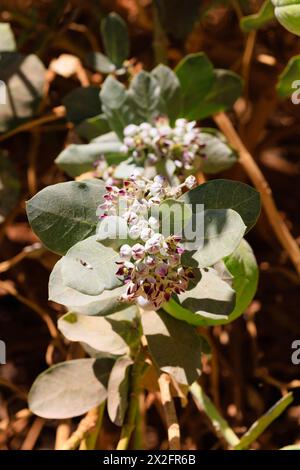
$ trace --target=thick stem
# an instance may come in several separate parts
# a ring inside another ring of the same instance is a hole
[[[162,373],[159,378],[158,381],[159,386],[161,395],[161,399],[166,419],[169,445],[169,450],[180,450],[180,429],[177,418],[175,406],[173,401],[170,389],[170,378],[168,374]]]
[[[268,217],[270,223],[280,243],[287,252],[299,275],[300,275],[300,249],[296,241],[292,236],[287,226],[280,215],[273,199],[271,190],[264,176],[251,155],[246,148],[235,130],[230,120],[225,113],[220,113],[214,116],[214,120],[229,142],[239,153],[240,157],[239,162],[243,167],[256,188],[260,192],[263,206]]]
[[[127,412],[125,422],[122,428],[120,439],[117,446],[116,450],[125,450],[127,449],[133,432],[136,426],[136,419],[138,411],[139,404],[140,382],[141,373],[144,366],[144,353],[142,349],[140,349],[135,359],[135,362],[132,369],[131,380],[131,389],[129,406]]]

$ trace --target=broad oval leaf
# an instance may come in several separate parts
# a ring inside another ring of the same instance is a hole
[[[196,223],[196,237],[195,241],[184,241],[183,244],[187,251],[183,254],[182,260],[185,265],[203,268],[211,266],[230,254],[234,251],[240,242],[244,235],[246,227],[242,219],[238,213],[231,209],[211,209],[195,215]],[[200,229],[203,224],[203,231]]]
[[[101,353],[109,353],[113,355],[120,355],[129,354],[130,351],[129,346],[123,337],[128,338],[128,330],[129,330],[137,311],[136,307],[134,306],[122,312],[123,315],[117,314],[104,317],[99,317],[82,315],[78,315],[74,312],[70,312],[66,314],[58,320],[58,327],[65,337],[71,341],[76,341],[84,343]]]
[[[164,105],[165,113],[169,118],[171,122],[181,115],[181,89],[179,80],[176,74],[168,67],[162,64],[160,64],[152,70],[151,75],[153,75],[157,81],[160,87],[160,95]]]
[[[31,227],[48,249],[60,254],[65,254],[68,249],[76,243],[94,234],[98,223],[96,212],[97,208],[102,201],[105,191],[104,182],[95,179],[83,181],[59,183],[45,188],[28,201],[26,205],[27,214]]]
[[[44,92],[46,71],[44,66],[40,59],[34,54],[25,56],[16,52],[3,52],[0,56],[0,80],[5,82],[7,89],[7,96],[9,96],[5,103],[1,103],[0,132],[3,132],[19,124],[26,119],[31,118],[36,112]]]
[[[177,66],[175,70],[180,82],[182,93],[182,116],[190,120],[194,119],[198,119],[199,109],[201,106],[202,102],[214,83],[215,78],[213,66],[204,53],[198,53],[194,54],[190,54],[183,59]]]
[[[184,322],[176,320],[164,312],[144,311],[141,318],[142,319],[143,331],[147,339],[149,350],[152,358],[157,367],[163,371],[173,375],[176,381],[181,384],[191,384],[199,377],[201,370],[201,354],[203,347],[203,343],[201,338],[193,327]]]
[[[212,268],[208,268],[198,271],[196,278],[191,282],[188,290],[178,296],[179,301],[182,307],[195,314],[199,318],[195,318],[193,324],[198,325],[203,324],[203,318],[216,319],[227,319],[235,304],[235,292],[228,283],[221,279],[216,270]]]
[[[41,417],[49,419],[65,419],[82,415],[105,400],[107,395],[106,384],[101,383],[95,376],[93,369],[95,359],[76,359],[54,365],[38,376],[31,388],[28,399],[29,407],[33,413]]]
[[[140,122],[153,122],[155,118],[156,118],[165,111],[161,101],[161,90],[157,80],[153,75],[144,71],[142,71],[135,75],[132,81],[128,92]]]
[[[124,159],[124,154],[121,153],[121,142],[114,142],[92,143],[84,145],[71,144],[59,154],[55,161],[58,166],[72,177],[78,176],[93,169],[93,164],[99,159],[101,155],[112,157],[121,155],[121,158]]]
[[[121,281],[116,277],[117,267],[116,261],[120,259],[120,255],[113,248],[105,246],[98,242],[96,236],[92,236],[84,240],[79,242],[70,248],[66,254],[62,259],[62,274],[65,285],[79,291],[84,294],[95,296],[99,295],[105,290],[110,290],[122,285]]]
[[[204,209],[232,209],[239,213],[247,227],[247,232],[253,227],[257,220],[260,213],[260,195],[255,189],[248,185],[240,182],[221,179],[208,181],[207,182],[184,194],[180,199],[194,206],[197,211],[197,204],[204,204]]]
[[[299,0],[272,0],[272,2],[275,7],[275,15],[280,24],[290,32],[300,36],[300,9]]]
[[[222,134],[214,129],[205,129],[205,128],[200,131],[201,140],[204,145],[203,152],[204,157],[203,159],[202,168],[203,172],[208,174],[212,174],[223,171],[230,168],[233,164],[237,162],[238,158],[237,154],[230,146]]]
[[[128,357],[122,357],[118,358],[114,365],[109,378],[108,385],[108,393],[107,408],[109,416],[112,422],[120,427],[122,425],[124,420],[128,405],[129,383],[131,367],[132,367],[133,363],[132,359]]]
[[[89,86],[87,87],[80,87],[76,88],[69,93],[63,98],[62,102],[66,108],[67,116],[68,120],[75,124],[79,124],[86,119],[93,117],[97,115],[101,112],[101,104],[99,96],[100,88],[93,86]]]
[[[115,64],[117,68],[121,67],[125,59],[127,59],[129,55],[129,38],[127,26],[125,22],[118,14],[114,13],[110,13],[107,17],[102,20],[101,25],[101,30],[102,38],[104,43],[105,51],[107,55],[113,64]]]
[[[116,67],[107,56],[99,52],[91,52],[87,57],[86,61],[88,66],[92,68],[92,69],[101,73],[108,74],[114,72],[116,69]]]
[[[49,284],[49,300],[53,301],[66,306],[69,311],[75,312],[84,315],[91,315],[104,316],[123,309],[128,305],[124,302],[120,301],[120,297],[126,292],[126,286],[121,286],[111,290],[105,290],[98,296],[87,295],[80,292],[65,285],[61,271],[63,260],[61,259],[56,264],[50,275]]]

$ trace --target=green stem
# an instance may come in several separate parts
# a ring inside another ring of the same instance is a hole
[[[142,347],[137,354],[132,370],[131,381],[131,386],[130,401],[129,406],[126,417],[125,423],[122,428],[120,439],[117,446],[116,450],[125,450],[127,449],[133,432],[136,426],[136,419],[139,407],[140,380],[142,370],[144,366],[144,353]]]
[[[157,7],[153,3],[153,23],[154,33],[153,46],[155,62],[157,64],[167,64],[168,62],[167,51],[168,41],[165,33],[160,23]]]
[[[238,437],[230,427],[225,419],[221,416],[219,412],[208,396],[205,393],[200,385],[195,381],[190,387],[190,391],[192,395],[196,405],[201,411],[204,411],[211,421],[213,426],[218,434],[221,434],[227,443],[231,448],[235,448],[239,443],[240,441]]]

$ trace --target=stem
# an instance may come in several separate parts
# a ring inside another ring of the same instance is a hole
[[[175,407],[170,390],[170,378],[168,374],[162,373],[158,380],[161,396],[162,405],[164,410],[167,424],[167,429],[169,445],[169,450],[180,450],[180,428],[179,426]]]
[[[198,409],[205,412],[210,419],[214,428],[219,435],[221,434],[229,446],[232,448],[239,444],[240,440],[234,432],[230,427],[225,419],[221,416],[219,412],[213,403],[210,399],[204,392],[201,386],[195,381],[190,387],[190,392]]]
[[[299,275],[300,275],[300,249],[296,241],[292,236],[287,226],[281,217],[275,204],[270,187],[264,176],[251,155],[248,151],[235,130],[231,122],[225,113],[222,112],[214,116],[215,122],[228,140],[238,151],[240,156],[239,162],[243,167],[256,188],[260,192],[263,206],[268,217],[270,223],[280,243],[287,252]]]
[[[95,428],[90,432],[87,435],[82,441],[80,445],[80,450],[94,450],[96,446],[100,431],[103,419],[104,412],[106,404],[106,401],[103,401],[99,407],[98,410],[98,417]]]
[[[142,349],[140,349],[135,359],[135,362],[132,369],[131,382],[131,386],[130,401],[125,423],[122,428],[120,439],[117,446],[116,450],[125,450],[127,449],[133,432],[136,427],[136,419],[139,407],[140,380],[141,374],[144,364],[144,353]]]
[[[168,60],[167,53],[167,49],[168,41],[165,33],[160,23],[157,7],[153,3],[153,28],[154,32],[153,47],[154,52],[155,64],[167,64]]]
[[[91,431],[97,426],[99,414],[100,414],[100,408],[98,407],[90,410],[87,414],[80,422],[77,429],[71,436],[64,444],[61,448],[61,450],[76,450],[82,441],[88,434]]]

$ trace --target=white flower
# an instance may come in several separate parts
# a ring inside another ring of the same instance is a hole
[[[150,226],[153,230],[157,230],[159,227],[159,220],[152,216],[150,216],[148,222]]]
[[[132,251],[132,257],[136,260],[138,260],[143,259],[143,258],[145,254],[145,247],[142,245],[138,243],[134,245],[133,244]]]
[[[124,135],[127,136],[132,136],[136,134],[138,129],[138,126],[134,125],[135,124],[131,124],[127,126],[126,126],[124,130]]]
[[[120,255],[122,258],[127,259],[129,260],[131,257],[132,250],[130,246],[127,244],[125,244],[120,247]]]
[[[150,238],[150,239],[146,241],[145,246],[146,251],[151,254],[154,254],[160,251],[161,247],[162,249],[164,245],[164,237],[162,234],[156,233]]]
[[[145,228],[141,231],[140,236],[141,240],[143,240],[145,242],[153,236],[154,232],[151,228]]]

